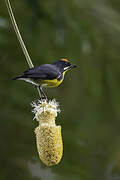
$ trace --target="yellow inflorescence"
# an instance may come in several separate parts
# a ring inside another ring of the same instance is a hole
[[[39,155],[40,158],[43,163],[48,166],[51,166],[59,163],[62,157],[63,149],[61,133],[61,127],[59,126],[50,126],[45,124],[40,126],[35,129],[37,143],[37,147]]]
[[[63,145],[61,131],[61,126],[57,126],[55,123],[55,119],[57,116],[57,112],[59,111],[58,106],[58,105],[54,99],[53,101],[49,101],[48,104],[45,100],[45,102],[40,102],[36,104],[32,104],[34,108],[35,117],[38,122],[39,120],[39,125],[35,130],[37,147],[40,159],[45,165],[50,166],[55,165],[59,163],[62,157],[63,153]]]

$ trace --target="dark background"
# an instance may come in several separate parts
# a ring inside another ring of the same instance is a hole
[[[34,65],[38,65],[44,63],[51,63],[61,58],[69,58],[73,64],[79,64],[79,68],[67,73],[63,83],[59,88],[45,90],[50,99],[55,98],[60,103],[61,113],[57,119],[57,124],[62,125],[62,130],[64,145],[64,155],[60,164],[49,168],[44,166],[39,159],[37,151],[34,132],[34,128],[37,126],[37,122],[33,121],[32,109],[30,103],[38,98],[38,94],[35,88],[31,85],[21,81],[12,81],[11,79],[27,69],[28,66],[12,27],[5,4],[4,0],[0,0],[0,5],[0,180],[39,180],[62,180],[120,180],[120,1],[116,0],[52,0],[54,1],[47,0],[43,1],[37,0],[13,0],[12,4],[19,27],[31,57]]]

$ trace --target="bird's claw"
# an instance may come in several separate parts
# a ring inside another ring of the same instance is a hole
[[[47,96],[43,97],[40,97],[40,101],[43,102],[48,102],[48,100]]]

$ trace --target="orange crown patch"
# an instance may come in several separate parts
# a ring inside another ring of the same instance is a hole
[[[69,60],[63,58],[60,60],[64,61],[69,62]]]

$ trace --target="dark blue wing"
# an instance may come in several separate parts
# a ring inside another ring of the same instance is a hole
[[[57,68],[53,65],[49,64],[44,64],[40,66],[37,66],[26,71],[24,73],[22,77],[25,78],[32,78],[37,80],[38,79],[56,79],[60,74],[60,73]]]

